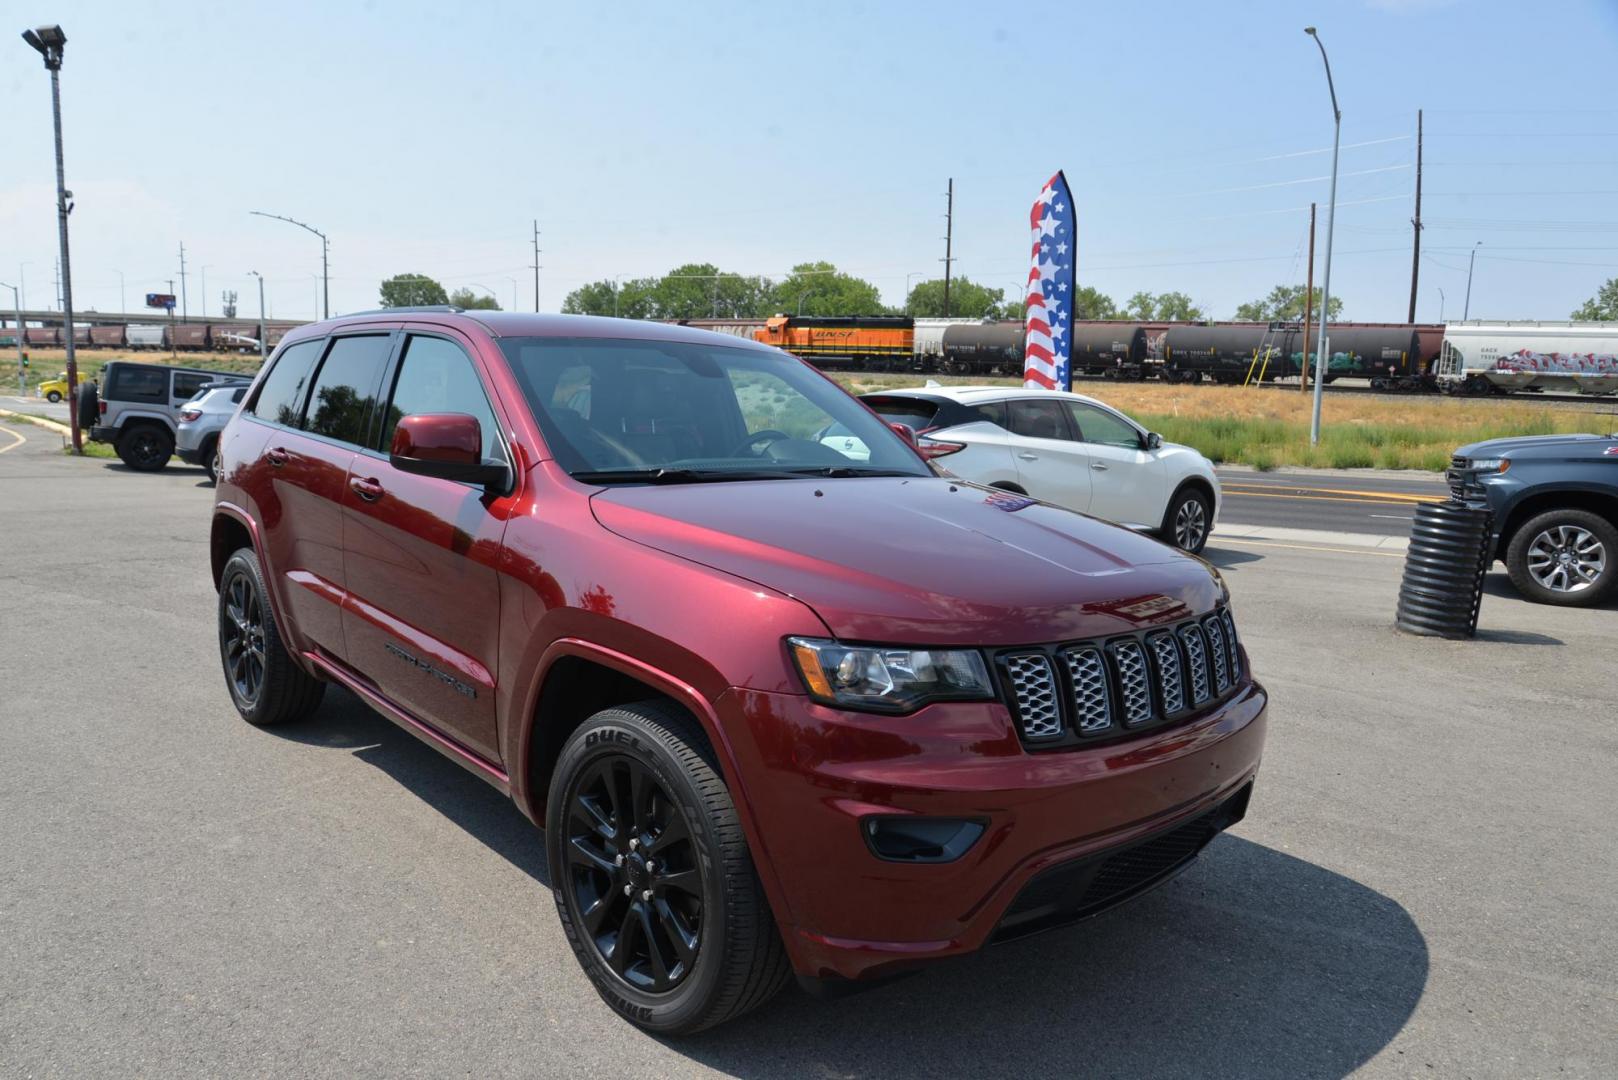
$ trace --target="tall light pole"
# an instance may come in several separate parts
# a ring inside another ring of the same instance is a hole
[[[475,288],[481,289],[489,294],[490,298],[494,300],[498,305],[498,297],[494,290],[487,286],[474,282],[467,283]]]
[[[0,282],[0,287],[9,288],[13,291],[16,324],[15,341],[17,356],[17,371],[19,396],[26,396],[26,388],[24,358],[22,308],[19,287]]]
[[[119,277],[120,281],[120,304],[119,309],[120,313],[127,311],[125,295],[125,278],[124,273],[120,270],[115,271]]]
[[[911,282],[914,278],[925,275],[925,271],[907,273],[905,285],[906,303],[904,306],[906,312],[909,312],[911,307],[910,299],[911,291]]]
[[[258,336],[261,358],[261,364],[267,357],[267,347],[266,343],[268,330],[265,324],[265,303],[264,280],[261,274],[257,270],[247,272],[258,279],[258,285],[260,304],[260,324]]]
[[[329,318],[329,242],[326,234],[307,224],[285,216],[256,210],[249,212],[253,215],[276,219],[295,225],[319,237],[322,243],[322,319]]]
[[[21,37],[41,54],[46,68],[50,73],[55,141],[55,154],[64,327],[71,436],[74,453],[82,454],[83,446],[76,405],[77,374],[70,278],[68,218],[72,208],[71,194],[65,187],[59,77],[66,37],[60,26],[52,25],[24,31]]]
[[[1311,446],[1319,443],[1323,387],[1330,353],[1329,340],[1329,312],[1331,261],[1335,218],[1335,197],[1337,181],[1341,113],[1337,102],[1328,59],[1315,27],[1305,27],[1305,32],[1315,40],[1323,59],[1334,116],[1334,135],[1332,173],[1330,188],[1328,228],[1326,243],[1323,288],[1320,319],[1319,350],[1317,354],[1311,425]]]
[[[202,317],[206,319],[207,296],[206,283],[206,275],[207,265],[202,265],[199,269],[200,286],[202,297]]]
[[[1470,255],[1465,303],[1463,310],[1463,321],[1469,320],[1469,311],[1470,295],[1477,248],[1481,246],[1482,241],[1477,241]]]
[[[1444,323],[1444,315],[1446,298],[1445,297],[1444,291],[1441,287],[1437,287],[1437,291],[1439,291],[1441,300],[1440,323]]]
[[[517,280],[513,277],[507,276],[507,280],[511,283],[512,289],[512,311],[516,311],[518,302],[518,285]]]

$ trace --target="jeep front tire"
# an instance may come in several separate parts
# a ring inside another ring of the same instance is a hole
[[[650,701],[608,709],[594,715],[569,737],[560,754],[550,787],[545,828],[550,876],[559,914],[570,946],[602,998],[622,1016],[644,1029],[665,1034],[687,1034],[722,1023],[769,1000],[791,975],[785,951],[751,859],[736,810],[703,731],[689,715],[665,703]]]

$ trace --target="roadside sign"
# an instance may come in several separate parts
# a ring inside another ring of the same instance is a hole
[[[153,294],[146,294],[146,306],[152,308],[162,308],[172,312],[176,304],[176,297],[171,294]]]

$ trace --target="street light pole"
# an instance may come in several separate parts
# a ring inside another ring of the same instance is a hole
[[[1441,300],[1440,323],[1444,323],[1444,314],[1446,298],[1445,297],[1444,291],[1441,287],[1437,287],[1437,291],[1439,291]]]
[[[249,271],[250,276],[257,277],[260,302],[260,325],[258,334],[261,359],[261,364],[267,357],[267,327],[265,323],[265,303],[264,280],[262,276],[257,270]]]
[[[0,287],[10,288],[13,292],[16,323],[15,342],[17,357],[17,371],[19,396],[26,396],[26,386],[24,360],[22,307],[19,287],[0,282]]]
[[[1477,241],[1472,250],[1469,260],[1469,266],[1465,301],[1463,311],[1463,321],[1469,320],[1469,313],[1470,295],[1477,248],[1481,246],[1482,241]]]
[[[77,371],[74,335],[69,254],[68,218],[72,208],[71,194],[65,187],[59,77],[66,37],[60,26],[52,25],[24,31],[22,35],[25,41],[40,53],[51,78],[59,232],[64,327],[72,447],[75,454],[83,454],[83,444],[76,405]]]
[[[1334,136],[1332,170],[1329,201],[1329,212],[1320,321],[1319,348],[1317,355],[1311,419],[1311,445],[1319,445],[1323,388],[1330,353],[1329,338],[1329,312],[1331,261],[1335,220],[1335,199],[1337,180],[1341,114],[1336,97],[1327,54],[1313,26],[1305,28],[1305,32],[1315,40],[1323,59],[1334,116]]]
[[[307,224],[286,216],[254,210],[249,214],[271,218],[293,224],[319,237],[322,242],[322,319],[329,319],[329,242],[326,234]]]
[[[927,271],[913,272],[906,275],[905,289],[906,297],[905,311],[909,313],[911,309],[911,304],[910,300],[911,292],[911,280],[919,276],[924,276]]]
[[[115,271],[118,275],[120,279],[120,303],[119,310],[121,314],[127,311],[125,293],[125,277],[123,271]]]

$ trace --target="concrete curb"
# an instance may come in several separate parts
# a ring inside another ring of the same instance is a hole
[[[1227,474],[1255,476],[1301,476],[1347,480],[1362,478],[1415,482],[1432,482],[1439,485],[1444,483],[1444,471],[1379,469],[1369,468],[1324,469],[1293,466],[1281,466],[1268,470],[1259,470],[1249,466],[1234,464],[1219,464],[1215,466],[1216,474],[1223,476]]]
[[[20,422],[39,426],[63,435],[71,435],[71,427],[49,419],[0,408],[0,418],[15,418]]]
[[[1237,541],[1245,539],[1251,540],[1357,548],[1400,554],[1408,549],[1409,541],[1404,537],[1322,530],[1314,530],[1275,526],[1255,526],[1220,523],[1213,531],[1212,538]]]

